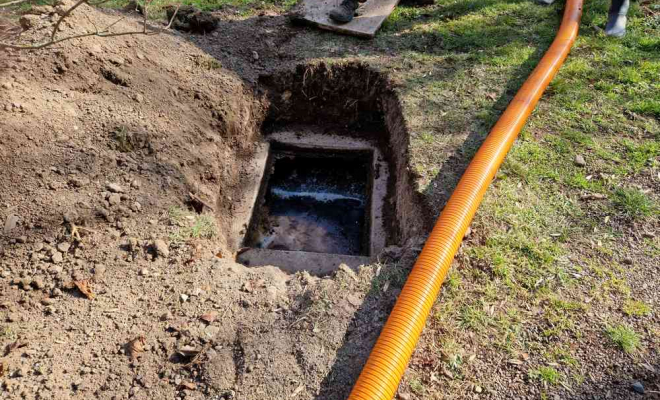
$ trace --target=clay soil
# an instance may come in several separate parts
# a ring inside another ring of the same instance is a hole
[[[304,273],[289,275],[273,267],[247,268],[232,261],[239,244],[223,236],[235,203],[241,201],[242,180],[265,119],[291,119],[293,115],[267,116],[269,98],[254,87],[254,69],[233,72],[174,31],[165,34],[67,42],[53,50],[14,54],[3,72],[0,109],[1,221],[8,224],[0,242],[1,381],[3,398],[20,399],[229,398],[247,399],[318,398],[339,399],[346,396],[395,298],[396,289],[368,297],[373,278],[380,273],[380,266],[365,267],[358,273],[346,267],[324,279]],[[113,22],[118,16],[82,6],[63,33],[72,34]],[[41,37],[55,16],[46,13],[31,17],[34,27],[23,35]],[[137,20],[130,18],[116,26],[121,31],[137,28]],[[351,341],[351,352],[342,346]]]
[[[0,226],[7,222],[0,245],[0,399],[345,399],[397,296],[432,221],[424,216],[433,202],[443,203],[447,193],[425,200],[409,188],[418,177],[409,169],[407,126],[384,77],[354,63],[331,67],[304,63],[320,54],[351,58],[352,47],[315,49],[315,41],[280,15],[266,13],[244,20],[227,18],[215,34],[188,36],[173,31],[158,35],[76,40],[46,51],[15,53],[0,74]],[[237,202],[241,202],[243,178],[250,173],[249,160],[270,126],[313,122],[318,118],[327,121],[343,118],[343,129],[388,127],[391,137],[370,137],[387,149],[397,180],[391,184],[400,205],[391,210],[392,241],[377,263],[355,271],[343,266],[332,276],[316,277],[305,273],[287,274],[274,267],[247,268],[233,261],[240,244],[225,235]],[[483,394],[467,382],[459,397],[538,398],[539,386],[522,384],[527,379],[513,367],[512,371],[498,372],[498,384]],[[70,34],[109,25],[118,13],[81,7],[63,31]],[[46,13],[31,18],[33,27],[23,35],[39,37],[55,17]],[[412,368],[423,373],[430,363],[426,352],[434,339],[423,338],[424,352],[416,355]],[[650,364],[648,370],[623,371],[646,381],[648,389],[657,387],[657,374]],[[341,98],[358,98],[350,112],[317,106],[338,103]],[[632,397],[627,381],[610,390],[610,399]],[[479,377],[485,383],[490,375],[488,349],[483,349]],[[343,87],[323,86],[322,81],[347,70]],[[559,390],[563,397],[592,398],[588,386],[577,392]],[[137,16],[130,15],[116,27],[125,30],[139,28]],[[410,392],[409,377],[400,398],[425,398]],[[446,379],[437,368],[424,379]],[[602,379],[608,389],[614,379],[611,373]],[[518,384],[501,385],[503,378]]]

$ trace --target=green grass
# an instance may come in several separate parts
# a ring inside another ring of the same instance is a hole
[[[643,302],[630,299],[627,299],[623,305],[623,310],[627,315],[631,316],[642,317],[651,314],[652,309],[649,305]]]
[[[173,232],[170,235],[170,239],[174,242],[184,242],[191,239],[213,239],[217,234],[217,229],[214,217],[207,215],[194,215],[179,207],[171,207],[168,211],[168,217],[171,225],[175,227]]]
[[[547,384],[551,385],[555,385],[559,384],[561,379],[561,373],[554,368],[550,366],[544,366],[529,371],[530,378],[535,379]]]
[[[619,324],[620,325],[606,327],[605,332],[611,341],[622,350],[627,353],[634,353],[640,346],[641,341],[639,335],[631,328],[627,326]]]
[[[613,191],[612,199],[613,203],[617,209],[627,216],[633,218],[647,217],[658,212],[652,199],[646,194],[635,188],[618,188]]]

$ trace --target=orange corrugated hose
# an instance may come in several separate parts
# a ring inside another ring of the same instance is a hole
[[[467,229],[490,183],[542,94],[566,58],[577,36],[582,10],[582,0],[568,0],[561,25],[554,41],[540,62],[518,92],[491,131],[465,172],[442,212],[408,278],[396,303],[350,395],[348,400],[391,400],[394,396],[439,291]]]

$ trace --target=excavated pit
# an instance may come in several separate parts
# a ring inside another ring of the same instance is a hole
[[[261,127],[262,140],[258,143],[241,182],[240,201],[233,201],[229,243],[237,250],[237,260],[247,266],[274,265],[288,272],[307,271],[315,275],[328,275],[343,263],[353,268],[376,261],[387,246],[403,246],[409,238],[425,234],[430,227],[423,218],[424,202],[415,187],[416,177],[410,170],[408,160],[408,134],[398,98],[384,75],[362,64],[351,63],[329,66],[324,64],[299,66],[295,70],[261,78],[259,84],[266,101],[266,115]]]
[[[246,246],[266,249],[352,255],[369,255],[369,224],[367,218],[371,213],[371,175],[372,153],[363,151],[313,151],[292,147],[281,146],[273,146],[267,167],[270,172],[259,200],[263,205],[255,214],[253,226],[248,235]]]

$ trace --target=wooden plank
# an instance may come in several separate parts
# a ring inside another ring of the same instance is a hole
[[[373,38],[378,30],[400,1],[398,0],[369,0],[365,3],[361,3],[358,10],[358,14],[351,22],[344,24],[338,24],[334,22],[328,17],[328,13],[339,5],[342,0],[302,0],[300,12],[302,16],[302,20],[310,24],[315,25],[321,28],[345,34],[369,38]]]

